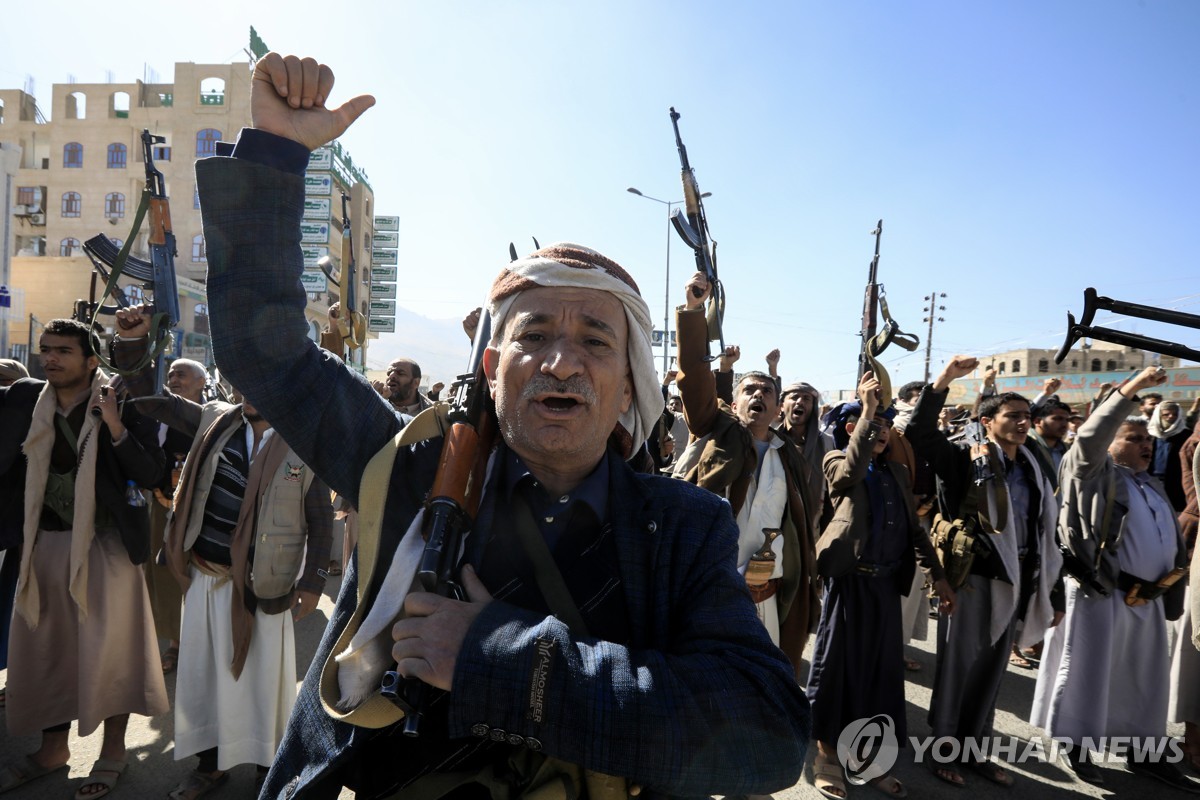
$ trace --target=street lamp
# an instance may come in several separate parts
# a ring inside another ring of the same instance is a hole
[[[663,346],[663,376],[668,373],[669,344],[670,282],[671,211],[673,206],[683,204],[685,200],[675,201],[666,201],[647,195],[633,187],[629,187],[626,191],[638,196],[667,206],[667,238],[664,313]],[[711,196],[712,192],[706,192],[701,195],[702,199]]]

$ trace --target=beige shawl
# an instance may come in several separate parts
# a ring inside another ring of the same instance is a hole
[[[38,583],[32,564],[56,431],[57,391],[47,382],[34,407],[29,431],[22,448],[27,460],[27,472],[24,509],[24,536],[14,610],[24,618],[30,629],[36,629],[39,621],[40,600]],[[81,620],[87,613],[87,576],[88,554],[94,537],[96,460],[98,429],[105,423],[88,413],[85,418],[77,443],[77,465],[69,572],[69,591],[78,608]],[[108,376],[98,368],[93,378],[89,396],[84,402],[89,407],[98,400],[100,387],[108,382]]]

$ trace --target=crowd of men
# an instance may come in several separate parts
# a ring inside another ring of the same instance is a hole
[[[1183,768],[1200,772],[1200,660],[1185,592],[1197,526],[1195,421],[1151,390],[1166,379],[1152,366],[1078,410],[1059,400],[1054,379],[1036,399],[996,391],[992,373],[973,409],[946,407],[950,384],[981,369],[977,359],[955,355],[931,384],[905,384],[891,397],[885,375],[863,371],[855,400],[826,408],[809,382],[781,383],[778,349],[766,356],[766,371],[733,372],[741,350],[728,346],[712,369],[704,307],[712,288],[702,272],[689,279],[677,311],[678,369],[661,376],[653,366],[650,313],[631,275],[598,251],[556,243],[507,265],[463,327],[476,338],[477,382],[464,388],[474,405],[453,410],[420,391],[421,366],[399,358],[373,386],[347,365],[335,306],[320,347],[307,339],[298,233],[307,153],[340,134],[374,103],[368,95],[326,109],[333,73],[313,60],[269,54],[255,66],[251,128],[196,167],[209,254],[209,300],[220,387],[197,362],[174,360],[163,388],[148,361],[150,309],[121,309],[109,348],[86,323],[54,319],[39,339],[44,380],[28,379],[19,363],[0,361],[0,592],[8,731],[42,736],[39,749],[0,771],[0,793],[66,769],[70,723],[84,736],[103,726],[101,754],[75,798],[105,797],[125,772],[127,718],[168,712],[164,675],[175,673],[175,759],[198,758],[169,797],[194,800],[219,788],[236,765],[256,764],[262,797],[334,797],[346,786],[362,797],[759,796],[791,786],[802,773],[809,739],[817,743],[811,780],[825,797],[846,798],[850,775],[838,740],[851,723],[887,714],[906,737],[904,645],[935,602],[937,657],[928,721],[933,737],[963,743],[961,759],[929,762],[937,779],[963,787],[965,771],[1004,787],[1014,782],[1004,765],[967,746],[991,735],[999,687],[1010,665],[1039,668],[1031,722],[1070,744],[1068,767],[1082,782],[1104,783],[1089,754],[1105,736],[1165,737],[1168,720],[1185,723]],[[293,623],[313,610],[339,554],[347,569],[336,607],[297,697]],[[431,583],[423,564],[446,530],[468,523],[447,572]],[[1131,760],[1131,770],[1191,792],[1200,789],[1175,763]],[[886,771],[865,775],[883,794],[906,796],[900,780]],[[396,700],[379,690],[389,670],[403,683]]]

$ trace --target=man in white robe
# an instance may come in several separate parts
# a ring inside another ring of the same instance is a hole
[[[1173,511],[1160,483],[1148,474],[1152,445],[1144,419],[1135,416],[1138,392],[1167,380],[1161,370],[1151,366],[1109,396],[1080,428],[1075,443],[1062,459],[1062,500],[1060,539],[1072,555],[1072,575],[1066,579],[1067,608],[1064,623],[1050,636],[1039,673],[1030,723],[1046,728],[1051,737],[1071,740],[1070,765],[1081,781],[1103,784],[1102,772],[1088,759],[1087,750],[1098,748],[1101,737],[1164,737],[1166,733],[1170,664],[1165,620],[1178,617],[1182,608],[1186,554]],[[1129,769],[1186,790],[1200,790],[1170,762],[1130,759]],[[1173,588],[1164,592],[1162,586],[1173,581]]]

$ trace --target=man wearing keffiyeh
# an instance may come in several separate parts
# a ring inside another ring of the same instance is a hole
[[[311,150],[337,137],[374,102],[369,95],[326,109],[333,72],[313,60],[269,54],[257,62],[250,99],[255,127],[196,166],[209,252],[209,293],[216,359],[227,374],[317,474],[361,512],[361,540],[261,797],[334,797],[347,785],[360,797],[517,796],[540,786],[556,797],[610,785],[624,797],[626,782],[669,795],[763,793],[792,785],[803,767],[808,709],[787,662],[763,632],[734,563],[736,533],[728,505],[682,482],[635,473],[625,461],[642,446],[664,405],[650,350],[650,314],[632,278],[612,260],[577,244],[552,245],[505,267],[487,298],[494,333],[482,360],[501,441],[492,451],[478,509],[460,559],[465,600],[408,590],[422,545],[420,517],[443,450],[436,406],[406,424],[362,377],[306,339],[299,230],[303,206],[303,172]],[[433,687],[418,739],[402,736],[398,710],[378,694],[380,646],[399,674]],[[556,572],[581,624],[569,624],[550,611]]]

